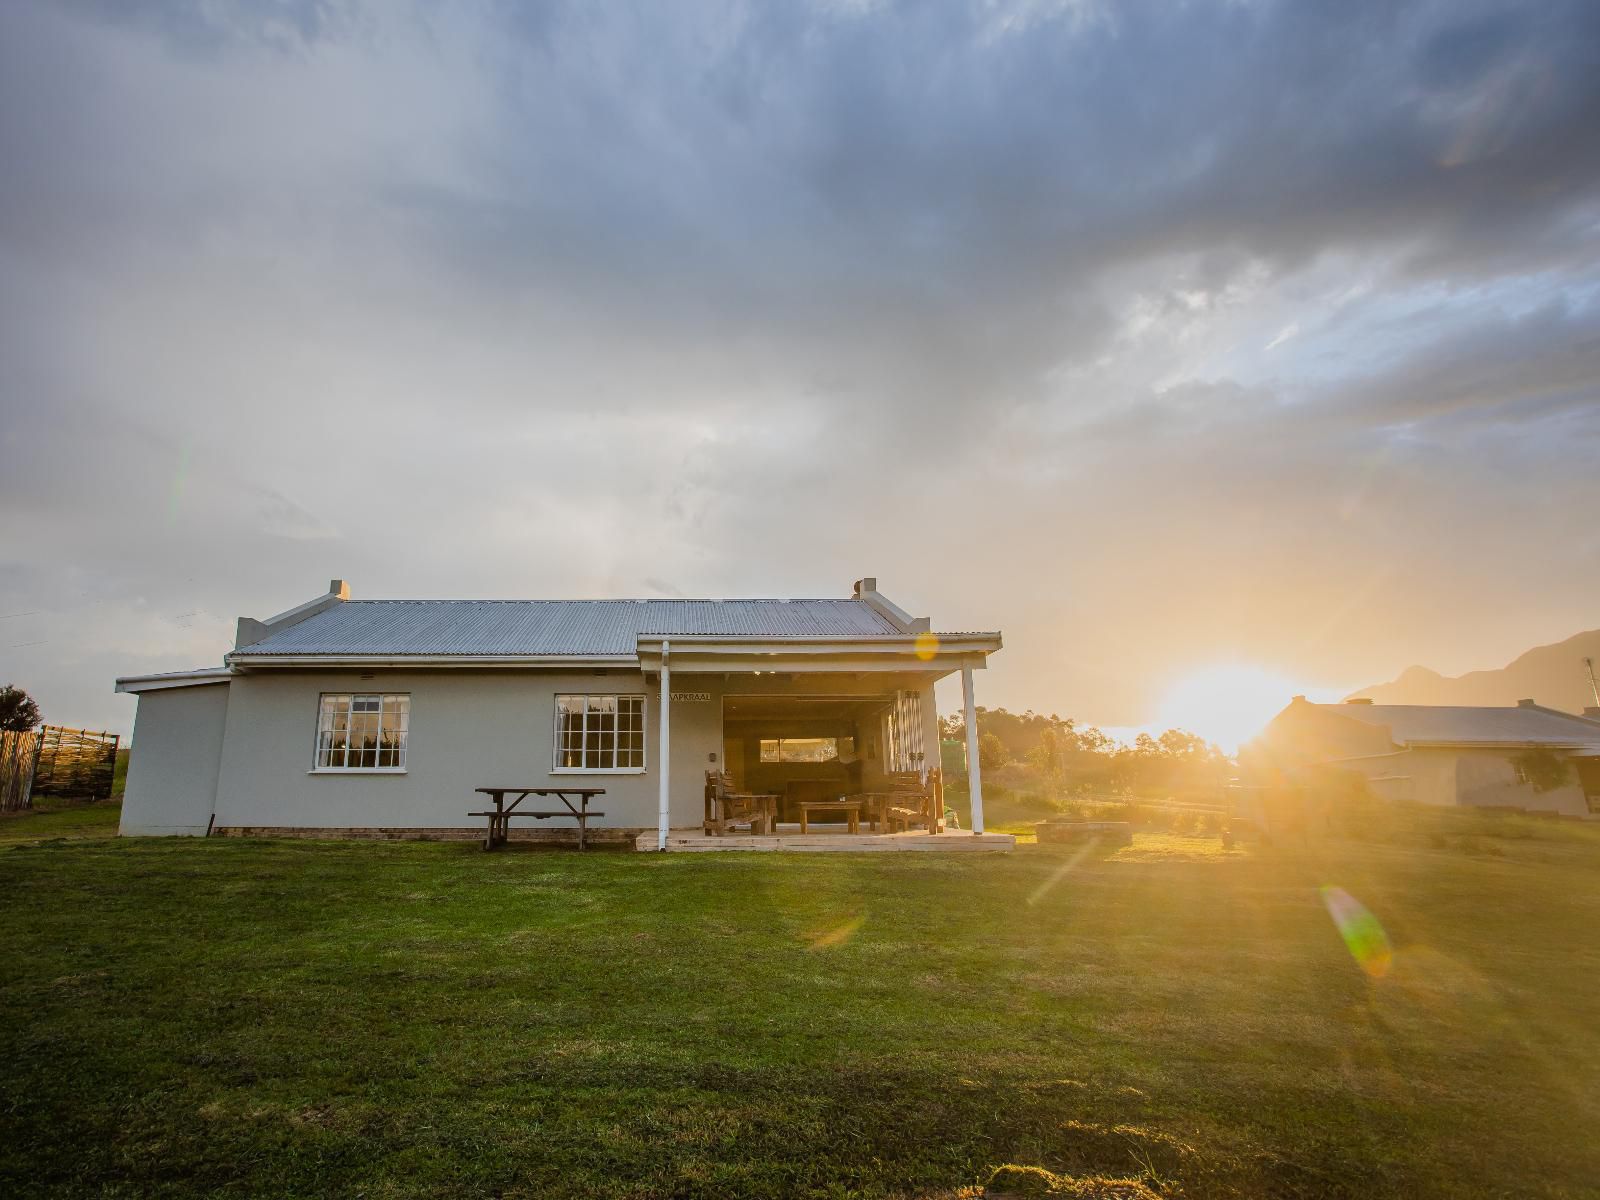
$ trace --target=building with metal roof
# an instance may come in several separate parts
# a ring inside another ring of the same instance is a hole
[[[1319,705],[1342,716],[1384,729],[1394,743],[1404,746],[1485,746],[1527,748],[1540,746],[1569,749],[1583,753],[1600,753],[1600,722],[1546,707],[1527,699],[1514,707],[1380,705],[1354,699],[1338,705]]]
[[[1317,704],[1296,696],[1253,744],[1247,757],[1255,764],[1302,774],[1309,770],[1354,772],[1363,776],[1378,795],[1433,804],[1519,809],[1578,817],[1600,817],[1600,720],[1541,706],[1529,698],[1509,707],[1381,705],[1359,698],[1336,704]]]
[[[474,789],[509,782],[553,791],[603,780],[605,813],[595,817],[597,828],[666,845],[670,831],[700,823],[712,776],[724,791],[768,797],[770,833],[848,796],[880,797],[891,780],[937,776],[938,738],[933,683],[959,671],[970,741],[975,740],[973,675],[1002,644],[999,632],[941,632],[892,603],[867,576],[846,597],[795,599],[355,600],[341,579],[321,595],[269,618],[240,617],[234,646],[220,666],[118,679],[117,689],[140,697],[122,825],[126,833],[338,831],[427,836],[462,833]],[[982,793],[975,745],[968,748],[972,828],[982,834]],[[925,835],[942,832],[943,810],[922,820]]]
[[[467,600],[403,601],[386,600],[352,601],[331,608],[240,649],[231,657],[241,662],[264,656],[303,655],[449,655],[618,657],[635,654],[640,636],[894,638],[905,632],[872,606],[855,599],[781,600],[644,600],[489,601]]]

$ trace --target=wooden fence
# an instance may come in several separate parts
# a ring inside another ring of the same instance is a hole
[[[40,728],[32,791],[34,796],[88,800],[109,800],[112,792],[119,735],[46,725]]]
[[[22,811],[31,807],[31,789],[40,734],[33,730],[23,731],[0,731],[0,812]]]

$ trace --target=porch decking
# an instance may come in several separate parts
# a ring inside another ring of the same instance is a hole
[[[806,834],[800,834],[796,825],[769,836],[731,834],[724,836],[707,835],[697,828],[669,830],[666,849],[675,852],[758,851],[775,852],[855,852],[862,853],[914,851],[935,852],[1007,852],[1015,847],[1015,837],[1008,834],[956,831],[934,834],[919,830],[893,833],[848,834],[842,831],[820,831],[815,827]],[[647,831],[637,836],[635,850],[653,852],[657,851],[658,835],[656,831]]]

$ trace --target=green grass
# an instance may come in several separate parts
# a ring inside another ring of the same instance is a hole
[[[1224,853],[1214,839],[1145,835],[1112,856],[1080,858],[1038,846],[1007,855],[653,855],[519,850],[488,856],[467,845],[70,838],[60,812],[10,820],[0,832],[0,1194],[11,1196],[951,1196],[1009,1161],[1046,1168],[1035,1177],[1136,1177],[1163,1196],[1600,1196],[1600,830],[1528,821],[1386,829],[1379,840]],[[1396,949],[1388,976],[1369,979],[1347,953],[1318,896],[1326,883],[1342,885],[1381,918]]]
[[[52,839],[104,838],[116,836],[120,814],[120,802],[79,803],[64,801],[34,800],[34,811],[14,814],[0,814],[0,847]]]

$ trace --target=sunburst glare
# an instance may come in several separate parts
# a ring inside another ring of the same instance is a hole
[[[1308,694],[1314,699],[1335,699],[1337,694],[1328,689],[1311,689],[1267,668],[1243,663],[1225,663],[1206,667],[1180,680],[1166,693],[1158,712],[1161,728],[1181,728],[1191,731],[1231,752],[1261,731],[1295,694]]]

